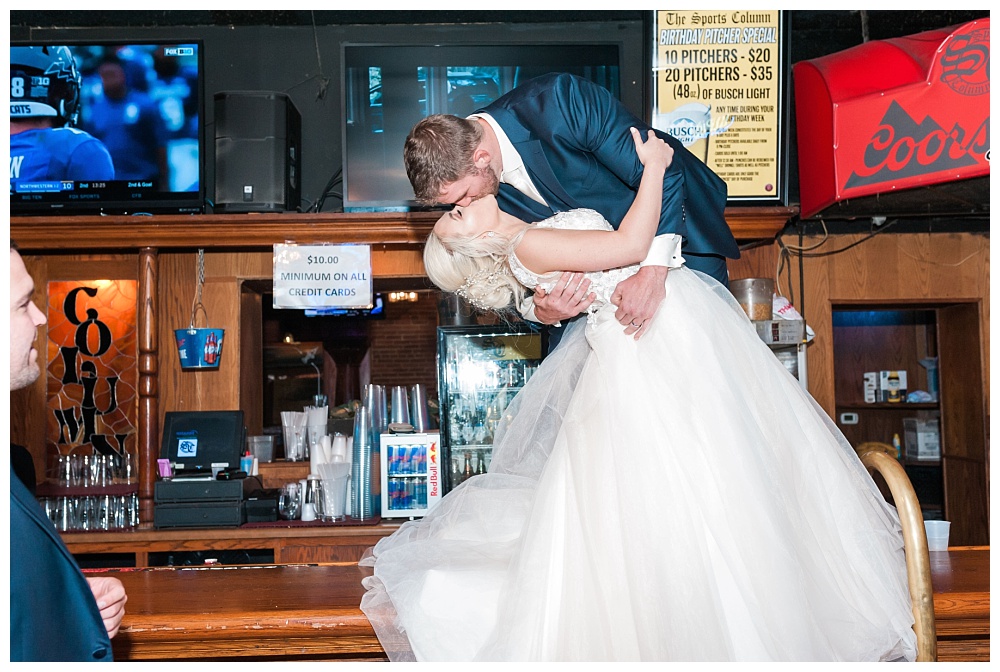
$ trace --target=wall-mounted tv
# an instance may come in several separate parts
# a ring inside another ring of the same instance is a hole
[[[424,209],[417,204],[405,172],[402,155],[405,138],[414,124],[428,114],[443,113],[465,116],[486,105],[527,79],[551,72],[569,72],[599,83],[621,99],[620,65],[621,44],[450,44],[422,45],[346,43],[342,45],[343,163],[343,211],[403,211]]]
[[[204,208],[204,61],[201,41],[162,41],[114,42],[12,42],[10,48],[10,185],[12,214],[118,214],[201,213]]]
[[[305,317],[339,317],[354,318],[377,319],[384,319],[385,315],[385,302],[383,293],[376,293],[373,298],[373,305],[369,308],[311,308],[303,309],[303,313]]]

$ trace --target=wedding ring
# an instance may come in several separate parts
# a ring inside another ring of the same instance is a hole
[[[631,320],[630,322],[631,326],[638,328],[642,326],[642,323],[638,324],[635,323],[634,320]]]

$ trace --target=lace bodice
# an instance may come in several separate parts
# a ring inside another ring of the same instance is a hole
[[[537,227],[584,230],[612,230],[610,223],[598,212],[588,209],[577,209],[558,213],[536,224]],[[592,313],[610,301],[610,296],[618,283],[634,274],[638,271],[639,265],[635,264],[630,266],[603,271],[584,273],[591,282],[590,290],[596,294],[597,298],[588,311]],[[508,259],[511,272],[518,281],[530,289],[540,286],[547,291],[551,290],[558,280],[560,273],[556,272],[540,275],[534,273],[526,268],[512,251]]]

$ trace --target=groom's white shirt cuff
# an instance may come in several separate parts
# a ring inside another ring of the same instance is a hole
[[[531,296],[526,296],[519,307],[519,309],[524,319],[533,322],[540,323],[535,313],[535,307]],[[561,326],[561,323],[558,322],[551,326]]]
[[[663,234],[655,237],[646,258],[640,263],[640,267],[652,265],[657,266],[665,266],[669,268],[676,268],[684,265],[684,260],[681,254],[682,237],[677,234]],[[519,311],[526,320],[540,323],[535,313],[535,308],[532,296],[526,296],[519,307]],[[551,326],[561,327],[561,321]]]
[[[679,234],[662,234],[655,237],[645,259],[640,263],[640,267],[653,265],[658,266],[665,266],[669,268],[676,268],[684,265],[684,260],[681,254],[682,238]]]

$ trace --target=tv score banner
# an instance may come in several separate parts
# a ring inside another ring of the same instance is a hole
[[[784,149],[787,61],[787,34],[782,10],[655,10],[653,22],[653,95],[652,126],[672,134],[727,182],[730,200],[784,201]]]

